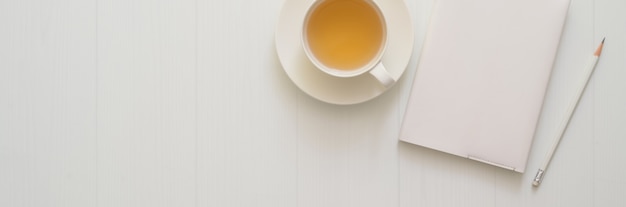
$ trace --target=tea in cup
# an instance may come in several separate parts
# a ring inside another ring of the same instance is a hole
[[[387,88],[396,82],[387,71],[381,61],[387,42],[387,30],[384,17],[377,4],[371,0],[316,0],[309,8],[305,17],[302,32],[302,41],[306,54],[316,67],[327,74],[337,77],[354,77],[368,72]]]

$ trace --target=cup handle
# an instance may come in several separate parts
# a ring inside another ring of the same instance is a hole
[[[388,72],[381,62],[380,61],[369,73],[375,78],[386,88],[388,88],[392,86],[396,81]]]

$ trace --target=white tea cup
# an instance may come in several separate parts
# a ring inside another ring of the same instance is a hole
[[[393,85],[396,81],[385,68],[381,60],[387,46],[387,30],[384,16],[377,4],[371,0],[316,0],[310,6],[304,19],[301,36],[302,42],[306,55],[318,69],[332,76],[343,78],[355,77],[367,72],[377,79],[381,84],[387,88]]]

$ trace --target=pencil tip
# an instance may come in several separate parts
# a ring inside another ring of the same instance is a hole
[[[594,51],[594,56],[600,56],[601,54],[605,39],[604,37],[602,41],[599,45],[595,52]]]

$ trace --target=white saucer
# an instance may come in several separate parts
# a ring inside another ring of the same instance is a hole
[[[286,0],[282,9],[276,31],[275,38],[276,49],[282,66],[289,77],[302,91],[319,100],[329,103],[342,105],[355,104],[367,101],[380,95],[387,90],[374,78],[368,73],[350,78],[339,78],[331,76],[317,69],[306,56],[301,41],[301,31],[303,19],[309,5],[313,4],[313,0]],[[394,79],[398,80],[406,69],[411,56],[414,38],[410,16],[404,0],[375,0],[385,17],[388,30],[388,42],[386,50],[382,58],[382,62]]]

